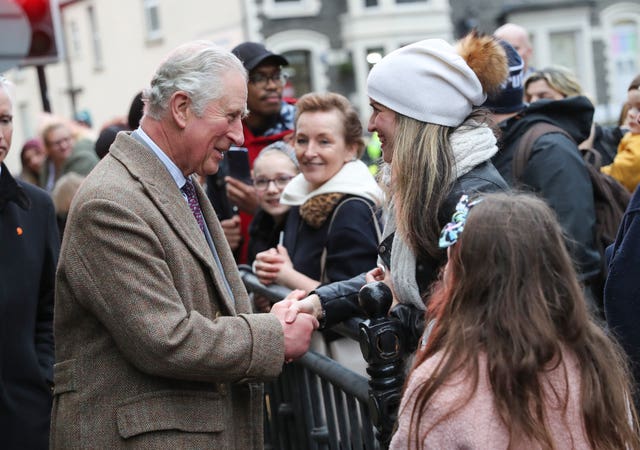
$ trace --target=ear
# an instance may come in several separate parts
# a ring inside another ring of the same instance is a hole
[[[356,144],[352,144],[347,147],[347,151],[344,160],[345,163],[358,159],[357,155],[358,145]]]
[[[174,122],[179,128],[184,129],[192,112],[191,109],[191,101],[187,94],[183,91],[176,91],[171,97],[169,103],[169,109]]]

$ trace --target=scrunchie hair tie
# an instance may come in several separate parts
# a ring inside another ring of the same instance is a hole
[[[477,198],[470,201],[468,194],[463,194],[457,204],[451,220],[442,230],[439,241],[439,248],[446,248],[456,243],[464,228],[469,211],[473,207],[482,201],[482,198]]]

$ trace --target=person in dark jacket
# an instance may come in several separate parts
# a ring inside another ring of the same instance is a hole
[[[504,190],[508,187],[489,159],[498,151],[493,130],[484,122],[484,113],[475,110],[486,100],[486,92],[495,90],[508,75],[506,54],[495,38],[474,34],[467,35],[455,48],[441,39],[424,40],[401,48],[386,56],[372,68],[367,81],[368,94],[373,111],[369,121],[368,130],[379,134],[385,165],[383,169],[390,201],[387,208],[383,240],[378,249],[384,272],[378,268],[347,281],[318,287],[310,295],[293,306],[288,320],[294,320],[296,311],[310,311],[321,318],[321,326],[327,327],[353,316],[364,316],[358,305],[357,293],[366,281],[384,277],[393,287],[396,304],[392,307],[391,315],[399,318],[404,326],[409,350],[414,350],[424,327],[425,300],[431,284],[437,277],[446,260],[446,253],[438,248],[439,231],[449,219],[461,194]],[[393,198],[400,198],[404,208],[395,211]],[[472,68],[467,61],[476,61]]]
[[[627,208],[615,241],[607,250],[608,262],[608,275],[605,283],[604,294],[604,306],[606,321],[629,357],[632,373],[636,388],[635,401],[636,407],[640,407],[640,395],[637,390],[640,385],[640,328],[637,323],[640,316],[640,252],[640,189],[636,189]]]
[[[596,246],[594,197],[590,178],[577,144],[584,141],[590,134],[594,108],[589,99],[583,96],[573,96],[558,100],[539,100],[527,106],[523,102],[523,87],[521,76],[522,65],[516,52],[508,44],[502,43],[510,56],[511,75],[515,81],[506,84],[497,95],[489,97],[484,106],[491,111],[493,120],[499,126],[502,133],[499,146],[500,150],[491,160],[506,181],[512,186],[532,191],[544,198],[557,215],[560,223],[568,236],[567,244],[576,263],[580,279],[587,286],[600,274],[600,255]],[[559,133],[547,133],[534,141],[530,156],[519,179],[514,179],[513,160],[521,136],[535,124],[545,122],[558,126],[572,137]]]
[[[48,194],[36,186],[13,177],[3,162],[10,148],[12,137],[12,102],[9,83],[0,76],[0,446],[5,450],[22,449],[48,449],[52,396],[54,352],[53,323],[54,279],[59,250],[59,240],[53,204]]]
[[[334,93],[311,93],[299,98],[295,125],[294,147],[301,172],[286,187],[280,199],[282,204],[291,206],[284,228],[284,244],[258,254],[254,266],[256,275],[263,284],[276,283],[290,288],[310,291],[323,282],[345,280],[375,266],[379,224],[376,211],[382,202],[383,192],[366,166],[360,159],[364,150],[361,121],[352,105],[344,96]]]
[[[533,103],[541,99],[560,100],[568,97],[585,95],[576,75],[568,69],[561,66],[552,66],[531,72],[527,77],[524,83],[524,98],[527,103]],[[578,144],[580,148],[593,148],[601,155],[600,165],[604,166],[613,162],[620,141],[626,130],[618,125],[612,126],[605,126],[593,122],[590,137],[585,141]]]

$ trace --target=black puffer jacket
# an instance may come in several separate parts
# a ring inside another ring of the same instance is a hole
[[[351,279],[318,287],[314,292],[319,296],[326,316],[320,325],[328,327],[352,317],[363,317],[364,313],[358,305],[358,292],[365,283],[365,273]],[[456,181],[451,192],[444,203],[438,218],[441,228],[449,221],[462,194],[507,190],[508,186],[493,165],[487,161],[477,166]],[[397,305],[391,313],[401,319],[407,330],[409,348],[414,348],[423,328],[423,318],[424,312],[407,305]],[[416,267],[416,278],[421,294],[426,293],[430,285],[437,277],[439,270],[446,261],[446,252],[442,252],[439,259],[429,257],[419,258]],[[379,255],[385,264],[389,267],[391,258],[393,235],[389,235],[379,246],[378,251]]]
[[[593,104],[585,97],[577,96],[559,100],[543,100],[533,103],[521,113],[501,124],[502,136],[500,150],[491,160],[503,177],[510,185],[514,185],[513,174],[513,158],[518,145],[518,140],[535,122],[547,122],[559,127],[572,136],[573,141],[561,133],[550,133],[542,136],[534,142],[531,154],[520,181],[525,189],[529,189],[543,197],[555,212],[564,230],[572,241],[568,241],[568,246],[578,265],[579,274],[582,280],[588,280],[600,272],[600,256],[595,244],[595,211],[592,187],[586,167],[576,143],[584,141],[589,135],[594,111]]]

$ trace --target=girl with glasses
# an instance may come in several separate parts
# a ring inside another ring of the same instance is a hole
[[[248,261],[250,265],[254,262],[256,254],[277,246],[290,206],[280,203],[281,194],[287,185],[299,172],[298,164],[294,149],[288,144],[283,141],[277,141],[263,149],[254,162],[253,169],[253,183],[259,202],[259,209],[254,216],[249,228]]]

